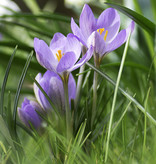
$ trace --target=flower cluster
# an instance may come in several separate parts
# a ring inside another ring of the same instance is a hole
[[[20,118],[25,125],[29,127],[33,126],[34,128],[38,129],[41,125],[42,120],[40,116],[39,116],[37,112],[40,112],[41,114],[48,113],[48,111],[52,110],[52,108],[50,104],[44,95],[41,91],[36,85],[34,82],[34,91],[37,101],[31,101],[26,98],[24,100],[21,106],[21,108],[18,108],[18,114]],[[43,76],[42,76],[40,72],[35,78],[36,80],[44,90],[51,100],[52,102],[58,110],[65,110],[64,101],[64,93],[63,84],[61,78],[54,72],[47,70]],[[76,83],[71,73],[69,77],[68,83],[69,89],[68,87],[69,99],[69,103],[71,103],[71,99],[75,99],[76,89]]]
[[[119,32],[120,24],[120,17],[115,9],[109,8],[102,12],[98,19],[95,18],[92,11],[89,6],[85,4],[81,13],[79,21],[79,27],[75,22],[73,18],[71,18],[71,29],[73,33],[68,34],[67,37],[60,33],[55,33],[53,37],[49,46],[42,40],[35,38],[34,41],[34,47],[36,54],[37,61],[41,64],[40,65],[47,69],[47,72],[42,76],[40,72],[36,77],[36,79],[43,89],[47,94],[55,106],[59,111],[63,110],[69,113],[67,108],[70,107],[71,99],[75,99],[76,93],[76,84],[71,72],[85,64],[93,55],[95,65],[100,64],[104,56],[110,52],[116,49],[125,43],[130,32],[132,32],[134,28],[134,22],[132,21],[128,28],[123,30]],[[44,95],[35,83],[34,86],[34,90],[38,103],[25,99],[18,111],[19,116],[24,123],[29,126],[29,121],[36,128],[40,126],[41,122],[41,118],[37,115],[36,111],[48,111],[52,108]],[[84,53],[80,59],[80,56],[82,51],[82,47],[86,48],[85,55]]]

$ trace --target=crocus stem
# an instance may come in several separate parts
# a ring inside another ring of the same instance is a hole
[[[71,135],[71,116],[69,103],[68,88],[68,77],[67,77],[63,79],[64,93],[65,99],[65,103],[66,117],[66,129],[67,127],[66,131],[67,135],[67,139],[70,139]]]
[[[81,87],[83,78],[83,74],[81,74],[85,69],[85,64],[81,66],[79,72],[80,75],[79,75],[77,83],[76,96],[74,104],[75,110],[77,109],[80,98]],[[83,57],[86,52],[86,47],[84,46],[82,46],[82,55]]]
[[[97,86],[98,78],[98,74],[95,70],[94,72],[93,85],[93,100],[92,109],[91,124],[91,130],[93,127],[93,125],[95,117],[96,110],[97,100]],[[98,69],[100,65],[100,63],[98,59],[96,57],[96,53],[94,56],[94,63],[96,68]]]
[[[76,94],[75,103],[74,104],[76,110],[80,99],[80,97],[81,87],[83,78],[83,74],[81,74],[83,72],[85,68],[85,65],[83,65],[80,67],[79,74],[80,74],[82,75],[79,75],[77,85]]]

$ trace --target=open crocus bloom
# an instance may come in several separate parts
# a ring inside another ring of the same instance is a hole
[[[65,110],[65,105],[64,90],[62,81],[59,75],[58,75],[54,72],[47,70],[45,73],[42,78],[42,76],[40,72],[36,77],[37,82],[40,84],[43,89],[47,94],[57,109],[61,110]],[[38,101],[43,108],[44,110],[48,110],[48,109],[52,108],[49,103],[48,101],[40,89],[34,83],[34,89],[35,95]],[[74,79],[72,75],[72,74],[69,75],[68,84],[68,89],[69,103],[71,103],[71,99],[75,99],[76,91],[76,84]]]
[[[53,71],[62,76],[62,75],[64,72],[69,73],[82,65],[91,58],[93,52],[93,48],[91,46],[88,50],[84,56],[78,61],[79,58],[81,53],[81,45],[78,39],[72,34],[68,34],[66,38],[62,33],[55,33],[49,47],[48,46],[43,40],[40,40],[37,38],[34,39],[34,48],[36,52],[36,56],[38,61],[42,66],[51,71]]]
[[[36,111],[41,112],[42,112],[42,110],[39,104],[33,101],[31,101],[26,98],[25,98],[21,106],[21,108],[18,108],[18,113],[19,117],[24,124],[29,127],[33,126],[36,130],[37,129],[40,127],[41,123],[41,119],[39,115],[38,115]],[[31,122],[31,126],[30,124]]]
[[[98,18],[98,19],[95,18],[90,8],[86,3],[83,8],[82,12],[80,16],[79,23],[80,27],[79,28],[72,17],[71,22],[71,28],[73,32],[73,34],[77,36],[77,37],[86,47],[90,47],[92,45],[94,48],[94,53],[99,55],[99,60],[106,54],[116,49],[122,45],[126,41],[130,31],[131,32],[132,32],[134,28],[134,22],[132,21],[128,28],[123,30],[122,29],[119,33],[120,23],[120,17],[115,9],[111,8],[104,10]]]

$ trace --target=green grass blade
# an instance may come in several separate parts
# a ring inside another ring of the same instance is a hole
[[[1,114],[3,118],[3,107],[4,95],[7,81],[10,70],[12,63],[13,60],[16,53],[17,47],[19,46],[16,46],[12,55],[11,56],[7,66],[4,78],[1,91],[1,97],[0,101],[1,107]]]
[[[156,61],[154,53],[154,46],[153,41],[150,36],[149,33],[148,33],[145,31],[143,31],[144,37],[145,37],[145,41],[150,53],[151,59],[153,60],[155,69],[156,69]],[[133,0],[135,9],[139,14],[142,14],[142,11],[140,6],[138,0]]]
[[[147,125],[147,118],[146,113],[145,111],[144,118],[144,137],[143,144],[142,155],[142,160],[145,152],[146,146],[146,139]],[[147,93],[144,105],[145,109],[146,112],[147,109],[147,103],[148,101],[151,88],[149,88],[147,92]]]
[[[111,131],[113,120],[114,113],[116,102],[118,90],[121,77],[124,65],[125,59],[127,54],[128,46],[130,38],[130,34],[129,34],[125,47],[123,54],[122,61],[121,59],[121,63],[118,75],[116,84],[114,94],[112,105],[110,119],[109,123],[108,132],[106,146],[105,162],[107,161],[108,155],[109,146]]]
[[[117,4],[111,3],[104,3],[120,11],[124,14],[131,18],[132,19],[139,25],[144,29],[153,37],[155,36],[155,24],[148,19],[134,11],[123,6]]]
[[[43,35],[51,38],[52,36],[52,34],[48,32],[35,29],[30,26],[28,26],[28,25],[16,22],[3,20],[0,20],[0,22],[6,25],[14,26],[18,26],[23,28],[29,31],[36,32],[34,33],[42,34]]]
[[[154,19],[156,22],[156,1],[154,0],[149,0],[151,1],[151,5],[153,13]]]
[[[13,149],[15,149],[14,144],[8,129],[6,125],[4,120],[3,119],[1,115],[0,116],[0,131],[2,135],[3,133],[3,135],[9,144]]]
[[[17,14],[5,15],[0,16],[0,18],[12,18],[10,17],[19,18],[33,18],[31,19],[38,18],[46,20],[44,19],[46,19],[58,21],[69,23],[71,22],[71,18],[66,16],[55,14],[50,13],[46,13],[42,14],[43,13],[39,14],[35,14],[23,13],[15,13]],[[76,21],[77,23],[79,22],[77,21]]]
[[[147,117],[148,117],[151,122],[155,125],[156,125],[156,121],[149,113],[145,111],[145,108],[136,100],[123,89],[120,87],[119,86],[119,91],[126,97],[131,101],[144,113],[146,112]],[[112,80],[109,76],[97,69],[91,64],[87,62],[86,64],[91,68],[97,72],[104,78],[113,85],[115,86],[116,85],[115,81]]]
[[[33,55],[33,50],[28,57],[28,58],[25,65],[23,70],[22,73],[22,74],[20,78],[17,90],[15,97],[14,106],[13,116],[14,124],[14,129],[16,133],[16,118],[17,110],[18,102],[20,94],[21,89],[26,75],[30,62]]]

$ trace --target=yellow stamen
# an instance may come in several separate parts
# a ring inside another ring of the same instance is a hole
[[[100,33],[100,36],[104,31],[106,29],[103,28],[101,28],[96,31]]]
[[[106,30],[104,37],[105,42],[108,34],[108,30]]]
[[[59,53],[56,53],[56,56],[58,60],[58,63],[62,57],[64,54],[64,52],[62,55],[61,50],[56,51]]]

